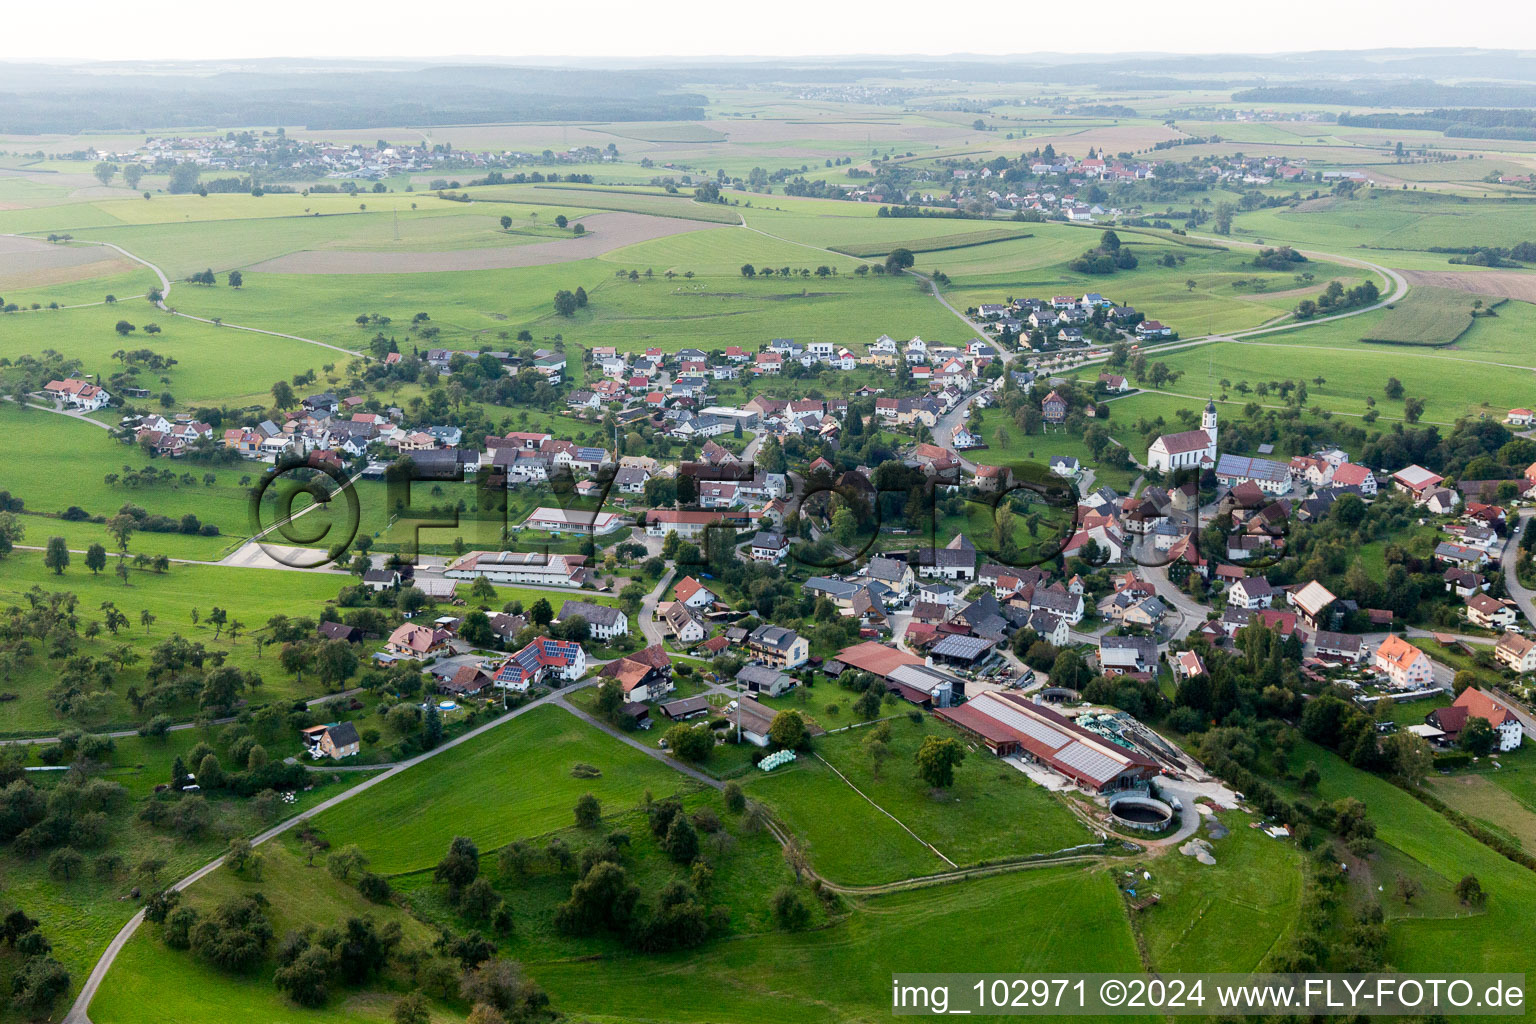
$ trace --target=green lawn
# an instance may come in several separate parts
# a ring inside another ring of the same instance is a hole
[[[1162,971],[1221,971],[1244,972],[1258,968],[1289,930],[1300,894],[1302,858],[1293,842],[1275,840],[1250,827],[1251,816],[1233,812],[1220,816],[1230,833],[1222,839],[1210,839],[1204,827],[1200,833],[1210,844],[1217,864],[1209,866],[1171,850],[1152,861],[1132,865],[1134,878],[1122,878],[1122,885],[1136,889],[1139,897],[1156,891],[1161,902],[1137,914],[1132,921],[1146,939],[1154,966]],[[1141,877],[1142,870],[1151,871],[1151,881]]]
[[[1311,201],[1298,208],[1275,208],[1242,214],[1235,221],[1234,236],[1260,237],[1270,244],[1289,243],[1321,247],[1335,251],[1366,250],[1360,256],[1395,266],[1419,266],[1404,259],[1431,246],[1510,246],[1526,240],[1529,203],[1523,200],[1475,200],[1426,193],[1376,189],[1359,192],[1359,198],[1332,197]],[[1450,269],[1447,254],[1424,254],[1425,269]]]
[[[850,917],[828,928],[797,934],[774,933],[712,945],[702,950],[654,957],[614,956],[595,965],[581,962],[527,963],[530,974],[548,990],[556,1006],[601,1022],[664,1020],[681,1024],[744,1024],[766,1020],[797,1024],[848,1024],[889,1020],[891,974],[900,971],[1135,971],[1140,969],[1130,931],[1113,885],[1106,874],[1068,868],[1034,870],[859,901]]]
[[[850,781],[844,783],[825,763],[803,756],[791,766],[755,775],[748,784],[749,794],[768,803],[805,840],[813,863],[829,879],[848,884],[868,884],[939,872],[949,865],[851,788],[849,782],[951,860],[961,865],[1046,853],[1094,841],[1094,837],[1053,796],[973,744],[952,788],[936,798],[916,775],[913,759],[923,737],[955,735],[944,725],[926,716],[919,725],[900,717],[892,722],[891,752],[877,781],[862,747],[867,731],[861,728],[819,738],[815,750]]]
[[[614,811],[635,805],[647,789],[658,798],[692,785],[661,763],[635,751],[555,707],[540,707],[383,784],[315,819],[334,846],[356,841],[372,859],[376,871],[398,873],[435,864],[455,835],[469,835],[485,851],[520,837],[539,834],[569,823],[576,798],[591,791]],[[601,769],[602,778],[572,778],[571,767],[581,762]]]

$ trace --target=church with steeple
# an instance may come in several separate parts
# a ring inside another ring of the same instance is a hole
[[[1181,469],[1195,469],[1214,468],[1217,456],[1218,430],[1218,416],[1216,406],[1212,398],[1203,411],[1200,429],[1161,435],[1149,446],[1146,463],[1150,468],[1166,473]]]

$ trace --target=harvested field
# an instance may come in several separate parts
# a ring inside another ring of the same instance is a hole
[[[386,274],[451,272],[537,266],[591,258],[631,244],[710,227],[707,223],[610,211],[582,218],[588,232],[583,236],[498,248],[486,248],[432,252],[381,252],[305,250],[264,261],[248,268],[257,272],[296,274]]]
[[[996,228],[906,241],[863,243],[851,243],[831,246],[831,250],[851,256],[869,258],[886,255],[894,249],[900,247],[906,248],[915,254],[944,251],[977,246],[999,241],[1033,237],[1029,234],[1005,228]]]
[[[1536,273],[1510,270],[1490,270],[1486,271],[1403,271],[1404,276],[1414,287],[1429,287],[1455,290],[1488,296],[1495,296],[1536,303]]]
[[[40,287],[120,274],[134,269],[135,265],[106,247],[87,245],[61,245],[37,239],[0,235],[0,289],[14,289]]]

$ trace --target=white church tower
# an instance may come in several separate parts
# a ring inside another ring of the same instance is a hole
[[[1202,429],[1210,436],[1210,449],[1213,459],[1218,447],[1218,426],[1217,409],[1212,398],[1205,407],[1201,423]]]

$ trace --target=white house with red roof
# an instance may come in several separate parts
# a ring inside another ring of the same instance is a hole
[[[1334,487],[1357,487],[1363,496],[1373,496],[1377,494],[1378,486],[1374,474],[1366,467],[1346,462],[1336,467],[1333,472],[1331,482]]]
[[[1433,681],[1433,665],[1428,655],[1397,634],[1389,634],[1378,647],[1373,658],[1373,666],[1386,675],[1395,687],[1403,689],[1418,689],[1431,685]]]
[[[42,389],[48,396],[54,398],[71,407],[85,411],[93,411],[107,405],[111,398],[109,393],[97,385],[77,379],[51,381]]]
[[[1468,687],[1456,699],[1451,706],[1430,712],[1426,719],[1427,723],[1440,729],[1453,741],[1459,737],[1471,718],[1484,718],[1493,729],[1496,737],[1494,749],[1500,753],[1517,749],[1521,744],[1524,730],[1519,717],[1504,701],[1477,687]]]
[[[686,576],[675,585],[675,598],[692,609],[700,609],[712,606],[717,600],[716,596],[706,587],[692,576]]]

